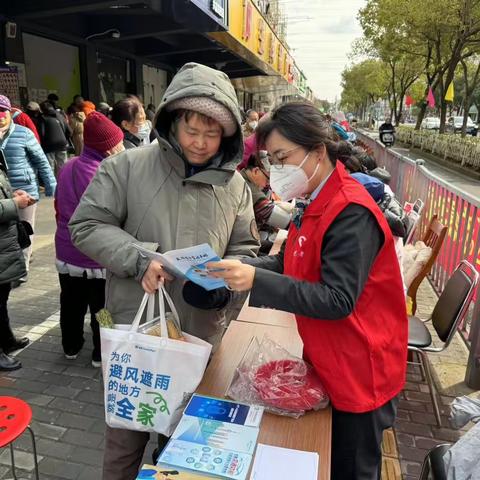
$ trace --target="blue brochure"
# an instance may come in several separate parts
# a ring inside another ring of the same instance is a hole
[[[259,432],[259,428],[263,413],[263,407],[254,405],[243,404],[222,399],[197,395],[193,395],[167,446],[162,453],[159,459],[159,464],[177,468],[181,471],[189,470],[219,477],[240,480],[246,479],[255,449]]]
[[[203,244],[192,247],[161,253],[151,251],[136,244],[131,245],[138,250],[140,254],[148,258],[158,260],[169,273],[176,277],[191,281],[199,285],[209,291],[227,286],[224,280],[209,277],[209,271],[206,266],[209,262],[221,261],[220,258],[208,244]]]
[[[233,401],[194,394],[191,399],[183,414],[186,415],[233,424],[248,426],[259,427],[263,412],[263,407],[239,403]]]

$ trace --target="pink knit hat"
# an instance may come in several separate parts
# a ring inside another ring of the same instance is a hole
[[[237,129],[237,123],[233,114],[229,109],[219,102],[211,98],[203,96],[191,96],[175,100],[167,105],[166,109],[169,111],[183,109],[197,112],[209,117],[219,122],[223,129],[223,136],[228,137],[233,136]]]
[[[0,108],[10,111],[11,111],[11,105],[10,101],[7,96],[1,95],[0,96]]]
[[[96,111],[89,114],[84,122],[84,145],[99,152],[104,153],[122,142],[124,137],[122,130],[104,115]]]

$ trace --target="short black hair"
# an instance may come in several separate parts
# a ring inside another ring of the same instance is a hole
[[[50,101],[55,101],[55,102],[59,101],[59,96],[54,93],[50,93],[47,98]]]
[[[255,154],[251,154],[248,159],[245,169],[251,170],[258,167],[259,168],[261,168],[259,164],[258,165],[257,157]]]
[[[119,101],[114,105],[111,111],[111,119],[117,126],[121,127],[122,121],[133,122],[140,111],[143,107],[138,98],[134,96],[130,96]]]

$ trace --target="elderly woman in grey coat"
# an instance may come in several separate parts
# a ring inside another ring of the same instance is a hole
[[[199,64],[188,63],[177,73],[164,95],[154,123],[159,142],[150,146],[130,149],[106,159],[102,162],[70,222],[72,238],[78,249],[107,269],[106,307],[111,313],[115,323],[131,324],[144,292],[154,293],[160,278],[169,278],[160,263],[139,254],[132,243],[161,252],[208,243],[221,258],[254,257],[259,248],[258,235],[253,211],[251,191],[235,168],[242,159],[243,143],[237,98],[232,84],[224,73]],[[183,331],[201,338],[218,347],[228,322],[240,307],[243,299],[224,288],[208,292],[189,282],[185,284],[179,279],[171,280],[167,286],[179,312]],[[134,480],[150,434],[107,427],[106,434],[103,480]]]
[[[18,241],[17,223],[19,216],[19,210],[27,207],[34,201],[24,190],[17,190],[13,192],[6,174],[6,166],[0,154],[0,371],[9,371],[21,368],[21,362],[7,354],[25,347],[29,342],[28,338],[16,338],[11,329],[7,307],[8,300],[12,282],[22,278],[26,273],[26,268],[22,250]]]

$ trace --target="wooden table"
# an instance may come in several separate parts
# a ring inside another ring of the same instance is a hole
[[[301,356],[302,352],[302,343],[296,329],[255,323],[232,321],[227,331],[218,350],[214,355],[197,392],[201,394],[219,397],[224,397],[233,376],[235,369],[242,358],[253,336],[261,339],[266,334],[294,355]],[[317,412],[310,412],[298,419],[265,413],[262,422],[258,442],[265,444],[294,449],[317,452],[319,456],[319,469],[318,480],[330,480],[331,434],[331,410],[328,408]]]
[[[252,307],[248,305],[248,298],[236,321],[270,325],[291,328],[296,328],[296,320],[294,315],[290,313],[278,310],[263,308]]]

